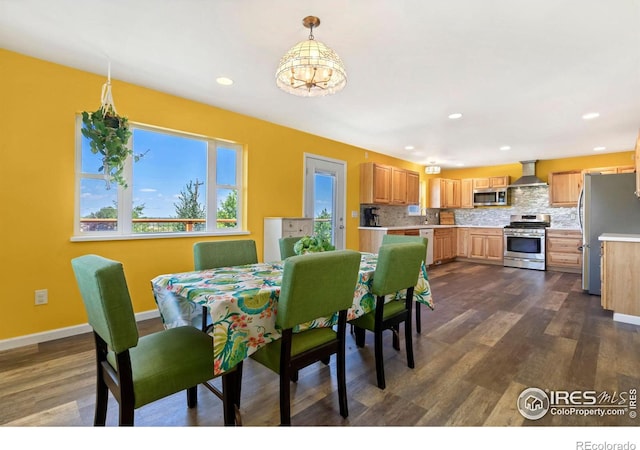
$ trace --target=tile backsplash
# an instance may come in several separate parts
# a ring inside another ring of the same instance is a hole
[[[580,225],[578,221],[576,207],[557,207],[549,205],[549,198],[548,185],[531,187],[509,188],[509,206],[503,207],[482,207],[458,209],[446,209],[454,212],[456,225],[483,226],[503,226],[509,224],[511,214],[551,214],[551,228],[572,229],[579,229]],[[438,224],[440,209],[429,208],[423,209],[423,216],[408,216],[406,206],[374,205],[379,207],[378,213],[381,226],[404,226],[419,225],[427,223],[432,224]],[[361,226],[364,226],[364,208],[372,205],[364,205],[360,207]]]

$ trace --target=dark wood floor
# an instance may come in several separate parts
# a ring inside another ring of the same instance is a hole
[[[328,367],[319,363],[300,372],[298,383],[292,386],[292,421],[294,425],[416,426],[637,426],[640,420],[622,416],[591,417],[548,415],[537,421],[525,420],[516,409],[516,400],[524,389],[530,387],[553,390],[592,390],[618,393],[640,388],[640,327],[614,322],[611,313],[600,309],[599,297],[583,294],[579,275],[508,268],[497,266],[457,262],[433,268],[429,272],[436,309],[432,311],[422,308],[422,335],[414,334],[415,370],[407,368],[403,342],[400,352],[393,351],[389,334],[385,348],[387,388],[383,391],[376,388],[372,336],[368,334],[366,348],[357,349],[352,335],[347,340],[347,379],[349,418],[344,420],[338,413],[334,360]],[[87,334],[32,346],[0,352],[0,425],[23,426],[87,426],[92,424],[94,402],[93,338]],[[136,410],[136,426],[223,425],[221,401],[200,387],[198,408],[188,410],[184,392]],[[277,375],[248,359],[244,370],[241,413],[245,427],[279,424]],[[159,319],[141,322],[140,329],[143,334],[162,328]],[[107,425],[117,425],[116,402],[111,398]]]

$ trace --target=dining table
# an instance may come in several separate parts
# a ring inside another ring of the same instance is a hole
[[[212,320],[211,334],[213,338],[214,374],[219,375],[231,369],[261,347],[281,337],[281,332],[276,326],[277,307],[285,261],[272,261],[238,266],[160,275],[151,280],[152,289],[165,329],[188,325],[200,327],[202,323],[203,305],[207,308]],[[376,299],[371,290],[378,254],[362,253],[357,282],[355,282],[353,302],[347,313],[347,320],[355,319],[375,309]],[[433,311],[434,305],[426,267],[423,262],[413,294],[414,301],[425,304]],[[308,323],[299,325],[294,332],[316,327],[331,327],[337,323],[337,314],[331,317],[318,318]],[[386,297],[385,302],[396,298],[405,298],[406,289]],[[309,285],[309,289],[322,289],[322,286]]]

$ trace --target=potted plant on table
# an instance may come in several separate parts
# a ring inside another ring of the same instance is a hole
[[[311,253],[335,250],[335,246],[331,245],[329,241],[321,237],[313,235],[315,236],[304,236],[298,241],[294,245],[294,252],[298,255],[302,255],[307,253]]]

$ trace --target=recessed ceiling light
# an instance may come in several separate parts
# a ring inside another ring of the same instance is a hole
[[[458,167],[462,167],[466,164],[462,163],[456,163],[456,166]]]
[[[404,149],[410,151],[408,150],[413,150],[415,147],[411,145],[408,145],[404,147]]]
[[[599,147],[594,147],[593,150],[596,151],[602,151],[606,149],[606,147],[602,146],[597,146]]]
[[[600,114],[596,112],[591,112],[583,115],[582,118],[585,120],[589,120],[597,118]]]
[[[502,145],[499,149],[502,151],[507,151],[511,149],[511,147],[507,145],[503,146]]]
[[[458,119],[462,117],[464,115],[461,113],[451,113],[453,114],[449,114],[448,117],[450,119]]]
[[[217,83],[224,86],[228,86],[233,84],[233,80],[229,79],[231,78],[223,77],[218,77],[216,80]]]

